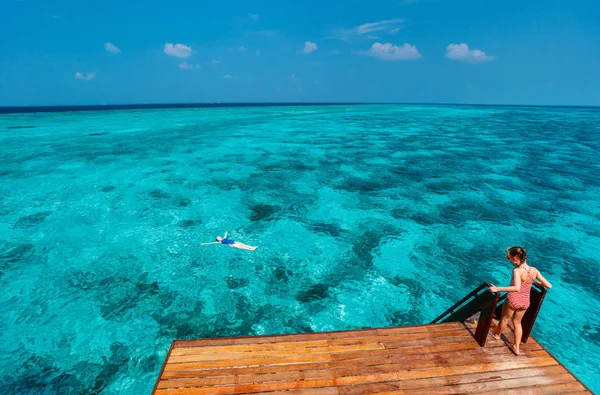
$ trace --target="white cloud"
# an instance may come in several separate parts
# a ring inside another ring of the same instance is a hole
[[[415,46],[406,43],[402,46],[399,46],[388,43],[383,44],[376,41],[368,51],[364,51],[358,52],[361,54],[374,57],[383,60],[407,60],[418,59],[422,57]]]
[[[255,53],[256,55],[260,55],[261,51],[260,50],[256,50]]]
[[[230,80],[238,79],[236,78],[238,77],[230,74],[225,74],[224,76],[223,74],[223,79]]]
[[[258,21],[259,17],[257,14],[249,13],[248,15],[249,19],[253,20],[254,21]]]
[[[294,73],[291,74],[291,79],[294,80],[296,76],[296,74]]]
[[[187,46],[183,44],[179,44],[164,43],[164,52],[165,54],[181,58],[186,58],[190,57],[192,52],[192,48]]]
[[[306,41],[304,47],[301,51],[304,54],[308,54],[318,49],[316,43],[308,41]]]
[[[201,67],[200,65],[196,64],[190,64],[186,61],[183,62],[179,64],[179,68],[188,70],[193,69],[200,69]]]
[[[445,57],[455,60],[460,60],[465,61],[471,63],[480,63],[494,60],[494,57],[486,55],[482,50],[476,49],[470,50],[467,44],[463,43],[457,44],[452,43],[447,46],[446,51]]]
[[[221,63],[220,60],[213,59],[212,62],[212,64],[216,65]]]
[[[121,53],[121,50],[112,43],[111,42],[107,42],[104,46],[106,51],[116,54]]]
[[[337,55],[341,54],[341,51],[337,49],[333,49],[331,52],[333,53],[331,54]]]
[[[405,21],[401,18],[394,18],[396,19],[384,20],[370,23],[366,23],[362,25],[358,26],[353,29],[356,34],[360,35],[372,32],[379,31],[392,32],[396,32],[402,28],[397,26]]]
[[[238,50],[243,53],[246,52],[247,48],[242,45],[242,46],[239,47]]]
[[[350,28],[339,28],[331,30],[328,38],[332,39],[336,39],[347,42],[357,38],[364,38],[375,39],[372,37],[387,35],[393,35],[402,29],[405,21],[403,18],[395,18],[367,23]],[[377,35],[370,33],[375,33],[376,31]]]
[[[89,72],[84,74],[80,72],[76,72],[75,74],[75,78],[77,79],[86,80],[91,80],[95,79],[96,73],[94,72]]]

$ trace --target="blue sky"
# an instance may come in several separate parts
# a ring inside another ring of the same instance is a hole
[[[600,105],[600,2],[593,0],[540,0],[514,1],[450,0],[240,1],[209,2],[186,0],[157,1],[1,0],[0,27],[0,106],[37,105],[227,102],[302,101],[411,102],[509,104]]]

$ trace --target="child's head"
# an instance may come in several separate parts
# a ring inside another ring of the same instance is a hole
[[[512,247],[507,250],[507,259],[508,259],[514,264],[519,265],[526,262],[527,256],[526,250],[524,248],[520,247]]]

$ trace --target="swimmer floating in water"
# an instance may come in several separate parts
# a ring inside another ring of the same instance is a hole
[[[226,230],[224,237],[218,236],[216,238],[217,242],[211,242],[201,243],[201,245],[220,244],[224,244],[229,245],[229,247],[253,251],[258,247],[256,246],[251,246],[232,240],[227,238],[228,234]]]

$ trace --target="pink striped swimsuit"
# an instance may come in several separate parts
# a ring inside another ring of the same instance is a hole
[[[526,271],[526,276],[532,282],[522,282],[520,290],[515,292],[508,292],[507,298],[514,309],[518,310],[523,309],[528,309],[530,302],[530,293],[533,280],[530,275],[531,266],[526,269],[522,269]],[[511,281],[511,286],[515,284]]]

